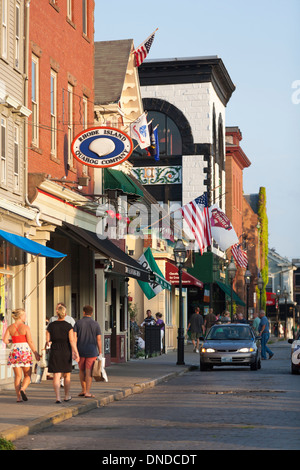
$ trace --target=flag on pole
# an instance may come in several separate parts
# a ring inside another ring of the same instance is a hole
[[[139,259],[138,261],[144,269],[146,269],[154,274],[154,280],[149,282],[137,281],[146,296],[148,300],[154,297],[164,289],[171,290],[171,284],[165,279],[154,258],[151,250],[149,246]]]
[[[135,66],[138,67],[141,65],[147,56],[154,40],[155,34],[157,30],[157,28],[138,48],[133,51],[133,53],[135,57]]]
[[[233,256],[238,266],[239,266],[245,269],[247,268],[248,262],[247,252],[246,251],[242,249],[241,244],[237,243],[231,247],[232,256]]]
[[[138,143],[141,149],[144,149],[150,146],[150,137],[146,114],[144,112],[139,118],[130,125],[130,136],[135,139]]]
[[[149,155],[155,157],[153,158],[157,161],[159,161],[159,147],[158,134],[157,125],[153,130],[152,122],[150,122],[149,125],[150,145],[147,150]]]
[[[239,242],[235,231],[229,219],[223,211],[216,204],[209,207],[210,224],[211,228],[211,234],[213,238],[219,246],[221,250],[225,251],[227,249],[233,245]]]
[[[191,230],[199,247],[200,252],[202,253],[206,247],[211,245],[211,239],[212,239],[208,206],[207,193],[206,193],[185,205],[180,209],[182,213],[184,219]]]

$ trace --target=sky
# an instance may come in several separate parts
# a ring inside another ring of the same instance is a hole
[[[158,27],[148,59],[192,57],[216,55],[221,58],[236,88],[226,108],[226,126],[238,126],[243,138],[240,144],[252,164],[244,170],[244,194],[258,193],[260,187],[265,187],[267,194],[267,212],[269,224],[269,248],[274,248],[280,255],[289,259],[300,258],[300,61],[300,0],[204,0],[153,0],[149,3],[133,0],[127,2],[116,0],[111,4],[102,0],[95,0],[95,41],[133,39],[136,48]]]

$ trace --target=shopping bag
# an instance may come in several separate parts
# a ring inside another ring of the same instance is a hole
[[[96,360],[93,367],[92,373],[92,377],[93,377],[95,381],[100,382],[98,381],[103,381],[107,382],[108,380],[108,378],[105,369],[105,358],[100,355],[99,355]]]

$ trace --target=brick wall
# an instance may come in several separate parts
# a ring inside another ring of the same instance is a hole
[[[83,128],[83,96],[88,99],[88,114],[85,127],[93,127],[94,55],[94,0],[87,0],[87,35],[83,34],[82,2],[77,0],[72,2],[73,8],[71,20],[67,16],[67,2],[60,0],[38,0],[30,3],[29,78],[29,106],[31,110],[31,88],[32,84],[31,63],[32,52],[38,58],[39,76],[39,90],[38,94],[39,110],[39,146],[32,146],[32,133],[31,118],[28,126],[29,146],[34,147],[29,149],[28,159],[29,173],[43,172],[57,178],[66,176],[68,180],[77,180],[77,176],[82,176],[83,166],[74,159],[72,167],[68,167],[67,162],[68,147],[67,140],[67,124],[68,120],[67,111],[68,98],[67,94],[68,84],[73,85],[73,136],[77,135]],[[51,155],[51,106],[50,79],[51,68],[57,73],[57,150],[56,155]],[[92,188],[92,182],[86,190],[90,192]],[[87,171],[92,178],[92,168]]]

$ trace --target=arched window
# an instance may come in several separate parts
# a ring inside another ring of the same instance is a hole
[[[153,129],[157,126],[159,143],[159,156],[182,156],[182,140],[180,132],[176,124],[170,117],[163,113],[156,111],[149,111],[147,118],[148,123],[152,122]],[[147,152],[142,150],[138,147],[135,152],[139,154]]]

